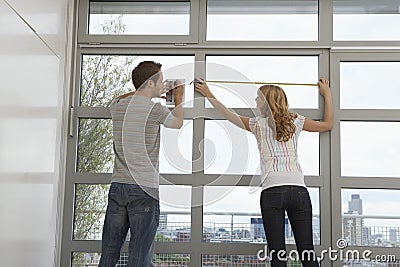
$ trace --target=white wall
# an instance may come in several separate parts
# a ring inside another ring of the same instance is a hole
[[[54,266],[57,244],[56,231],[58,208],[59,188],[63,183],[60,159],[61,146],[65,130],[62,123],[65,119],[63,82],[64,76],[64,65],[67,0],[0,0],[0,266],[25,267],[29,266],[40,267]]]

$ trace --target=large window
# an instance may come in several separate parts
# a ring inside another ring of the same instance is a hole
[[[77,30],[72,59],[71,94],[68,134],[61,266],[97,266],[101,253],[101,234],[114,162],[111,113],[108,107],[114,98],[135,89],[131,80],[131,70],[142,61],[149,60],[161,63],[164,79],[180,79],[185,83],[184,104],[184,124],[180,130],[161,128],[159,162],[161,215],[155,243],[154,266],[264,266],[265,262],[257,260],[257,253],[266,243],[260,212],[260,157],[254,135],[231,124],[207,100],[194,90],[193,79],[205,78],[212,93],[227,107],[241,116],[253,117],[258,115],[255,99],[262,84],[278,84],[286,92],[290,111],[314,120],[323,120],[325,105],[317,85],[319,78],[324,77],[330,80],[335,120],[332,131],[321,133],[302,132],[299,137],[298,156],[313,205],[312,220],[314,244],[317,252],[338,248],[337,241],[343,239],[350,249],[369,249],[375,254],[391,254],[400,256],[398,208],[400,201],[397,196],[400,185],[399,153],[400,143],[396,141],[400,131],[399,81],[400,61],[399,0],[370,1],[352,0],[284,0],[280,1],[194,0],[80,0],[77,4]],[[36,141],[55,136],[40,133],[40,128],[53,129],[53,121],[32,120],[28,118],[25,123],[38,125],[38,131],[28,139],[24,135],[10,136],[2,129],[2,147],[16,146],[23,154],[1,154],[0,167],[6,171],[16,169],[9,159],[16,159],[27,170],[33,169],[42,174],[55,168],[51,157],[38,159],[30,152],[37,150],[51,151],[54,147],[39,147]],[[393,265],[376,261],[356,263],[349,258],[335,261],[323,260],[321,267],[358,266],[384,267]],[[285,236],[288,251],[296,249],[290,222],[285,218]],[[125,243],[118,266],[127,266],[127,245]],[[2,128],[16,127],[24,131],[25,127],[5,120]],[[173,109],[164,99],[151,99]],[[20,99],[25,103],[29,97],[40,99],[33,93]],[[289,266],[300,266],[300,262],[290,261]]]

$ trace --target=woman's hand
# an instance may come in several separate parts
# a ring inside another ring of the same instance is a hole
[[[330,93],[329,80],[328,80],[324,78],[320,78],[318,83],[319,93],[324,97],[328,96],[329,94],[330,96]]]
[[[196,78],[200,82],[195,82],[195,90],[197,91],[204,96],[208,98],[213,97],[213,96],[209,88],[204,80]]]

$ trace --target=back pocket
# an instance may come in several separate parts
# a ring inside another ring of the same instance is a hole
[[[262,192],[261,199],[261,208],[272,208],[281,209],[283,208],[283,204],[284,196],[285,192],[271,192],[267,190],[265,190]]]

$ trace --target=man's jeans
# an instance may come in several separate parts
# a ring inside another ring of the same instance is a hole
[[[100,260],[99,267],[115,267],[120,255],[120,251],[126,237],[129,227],[131,235],[129,245],[128,267],[144,267],[153,266],[152,260],[153,254],[153,243],[159,222],[159,201],[149,196],[137,185],[117,183],[112,183],[109,191],[107,208],[103,230],[102,241],[102,255]]]
[[[316,254],[313,255],[314,248],[313,244],[312,223],[312,210],[311,201],[306,187],[286,185],[288,186],[279,186],[268,188],[262,191],[260,201],[264,227],[270,254],[273,249],[271,267],[281,267],[286,266],[286,261],[279,260],[278,253],[281,249],[280,259],[288,256],[285,251],[285,209],[291,225],[296,243],[298,253],[302,262],[303,266],[312,267],[317,267],[318,263],[316,259]],[[300,257],[306,249],[309,253],[305,252],[305,258]],[[310,261],[308,255],[311,254]]]

